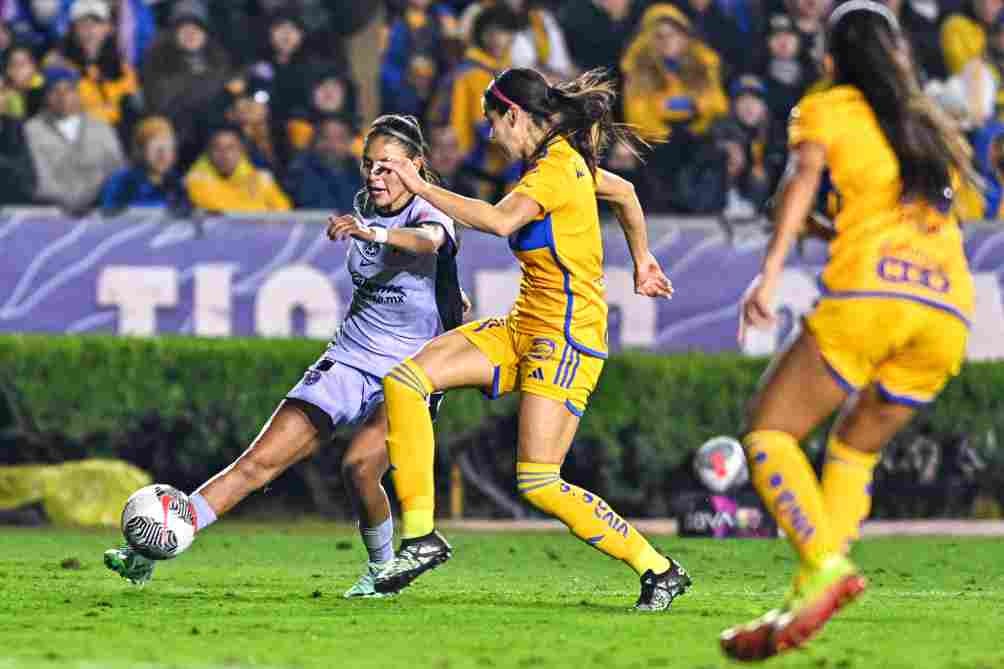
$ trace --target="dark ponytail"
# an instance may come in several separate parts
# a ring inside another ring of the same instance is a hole
[[[623,142],[637,155],[639,150],[648,146],[630,126],[614,122],[613,115],[617,94],[615,84],[607,70],[599,68],[588,71],[573,80],[551,86],[540,73],[528,68],[514,68],[505,71],[495,79],[484,94],[485,109],[504,115],[513,104],[525,111],[541,126],[547,129],[546,135],[529,160],[531,164],[543,156],[547,146],[557,138],[564,138],[583,158],[594,176],[605,151],[612,143]]]
[[[364,152],[374,138],[379,137],[394,141],[404,148],[409,159],[413,159],[417,157],[421,158],[421,166],[419,172],[424,180],[438,185],[439,181],[438,175],[430,168],[428,157],[429,150],[424,138],[419,121],[416,117],[408,115],[385,114],[374,120],[364,138]],[[369,215],[371,211],[368,190],[364,187],[355,195],[355,206],[362,213]]]
[[[831,16],[827,42],[836,67],[836,83],[852,85],[861,91],[875,115],[899,163],[903,200],[923,200],[944,211],[950,207],[953,196],[953,174],[978,184],[970,159],[971,150],[951,119],[923,93],[905,49],[896,19],[884,6],[865,0],[853,0],[836,9]]]

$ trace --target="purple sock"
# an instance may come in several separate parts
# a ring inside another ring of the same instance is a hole
[[[217,516],[210,505],[200,493],[196,492],[189,495],[189,500],[195,509],[196,517],[196,532],[200,531],[204,528],[212,524],[217,520]]]

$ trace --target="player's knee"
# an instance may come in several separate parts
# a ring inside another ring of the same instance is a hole
[[[357,453],[347,452],[342,461],[342,472],[344,480],[350,482],[357,490],[370,485],[378,484],[386,472],[387,467],[386,454],[378,452],[368,452]]]

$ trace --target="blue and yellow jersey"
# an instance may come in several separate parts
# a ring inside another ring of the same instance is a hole
[[[841,206],[835,217],[836,237],[830,244],[830,258],[821,277],[824,293],[838,297],[871,297],[908,299],[948,311],[968,322],[974,307],[974,285],[964,253],[962,233],[952,211],[941,211],[924,202],[902,202],[899,162],[862,92],[851,86],[835,86],[825,91],[806,96],[792,112],[789,130],[789,142],[792,147],[807,141],[824,146],[829,175]]]
[[[525,194],[539,204],[543,211],[541,218],[531,222],[510,237],[509,244],[520,262],[522,273],[520,291],[510,317],[516,332],[533,335],[552,335],[560,332],[572,347],[587,355],[603,358],[607,356],[607,314],[603,270],[603,251],[594,180],[582,156],[562,138],[548,145],[545,155],[522,177],[513,192]]]

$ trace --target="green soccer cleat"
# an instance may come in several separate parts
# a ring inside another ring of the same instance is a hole
[[[771,611],[749,624],[729,629],[722,633],[720,641],[723,652],[731,658],[742,661],[759,661],[802,646],[819,633],[833,615],[860,596],[868,585],[850,560],[841,554],[828,558],[820,569],[804,577],[782,607]]]
[[[108,569],[117,573],[123,578],[135,585],[141,586],[151,580],[156,561],[142,555],[129,546],[107,550],[104,554],[104,564]]]
[[[380,598],[392,596],[394,593],[382,593],[377,591],[375,587],[375,578],[378,572],[384,567],[384,563],[377,563],[369,562],[364,572],[355,584],[345,592],[343,596],[347,599],[360,598]]]

